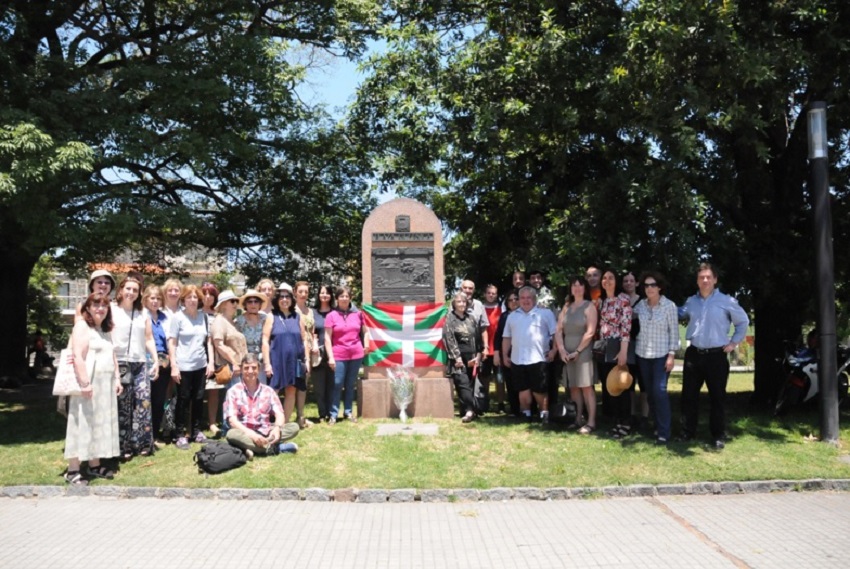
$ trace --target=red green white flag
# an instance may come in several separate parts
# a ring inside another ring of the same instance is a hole
[[[442,303],[429,303],[409,305],[379,303],[374,305],[366,304],[362,306],[365,316],[365,321],[372,340],[372,350],[365,358],[365,365],[383,367],[398,365],[409,367],[424,367],[441,366],[445,364],[446,358],[442,340],[442,332],[447,312],[446,306]]]

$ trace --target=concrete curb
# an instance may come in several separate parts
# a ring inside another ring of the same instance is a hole
[[[482,490],[465,488],[461,489],[363,489],[281,488],[259,489],[223,488],[167,488],[110,486],[106,485],[80,486],[46,486],[28,485],[0,487],[0,498],[41,498],[93,496],[120,499],[149,498],[207,500],[261,500],[363,503],[536,501],[613,498],[637,498],[657,496],[694,495],[728,495],[785,492],[850,491],[850,479],[807,479],[803,480],[787,480],[703,482],[676,484],[560,488],[495,488]]]

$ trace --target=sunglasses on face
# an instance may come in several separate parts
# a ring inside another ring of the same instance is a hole
[[[248,304],[258,304],[260,303],[260,299],[254,298],[248,298],[250,299],[246,299],[245,303]]]
[[[287,300],[291,300],[292,298],[292,296],[290,295],[282,295],[279,297],[281,301],[282,300],[286,299]]]
[[[518,300],[518,298],[516,297],[510,297],[506,300],[508,300],[508,302],[517,302]]]
[[[657,288],[659,287],[658,283],[654,282],[648,282],[643,284],[644,288]]]

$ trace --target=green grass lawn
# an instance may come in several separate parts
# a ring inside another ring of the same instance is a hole
[[[171,445],[150,458],[137,458],[123,465],[112,484],[132,486],[266,488],[270,487],[375,488],[416,488],[565,487],[774,479],[850,478],[850,465],[838,459],[848,451],[815,441],[820,420],[816,408],[796,410],[782,420],[749,408],[747,402],[752,386],[752,374],[732,374],[727,412],[731,441],[721,453],[706,448],[705,441],[672,444],[667,448],[656,447],[648,436],[633,436],[621,442],[607,436],[608,423],[600,422],[600,428],[590,436],[519,422],[501,415],[489,415],[467,426],[456,420],[434,420],[439,426],[438,436],[375,436],[378,421],[362,420],[356,424],[341,422],[334,426],[317,425],[300,433],[296,441],[300,446],[299,454],[256,459],[240,469],[209,478],[199,474],[192,460],[193,451],[180,451]],[[65,420],[55,412],[55,398],[49,396],[47,380],[13,391],[0,389],[0,465],[0,485],[62,485]],[[681,374],[673,374],[670,384],[676,435],[677,431]],[[850,411],[842,409],[841,440],[850,440]],[[707,401],[705,396],[700,428],[707,435]]]

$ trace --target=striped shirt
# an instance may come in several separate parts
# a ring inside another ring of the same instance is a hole
[[[661,358],[675,352],[679,346],[678,314],[676,304],[662,295],[656,307],[650,307],[645,299],[640,301],[634,308],[634,312],[638,317],[640,325],[640,331],[637,337],[636,346],[636,352],[637,356],[647,359]]]

